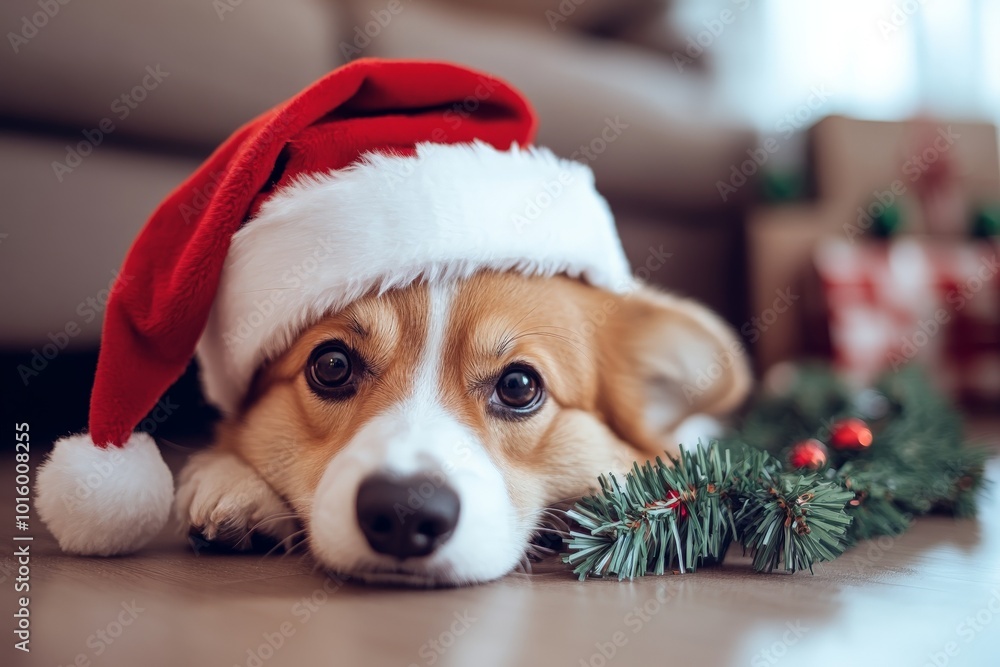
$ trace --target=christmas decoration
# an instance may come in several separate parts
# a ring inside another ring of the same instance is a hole
[[[913,516],[941,510],[962,518],[975,515],[977,493],[982,486],[986,452],[963,443],[959,416],[915,370],[886,375],[872,391],[894,407],[873,432],[858,416],[859,405],[868,407],[872,394],[854,392],[827,368],[799,367],[779,393],[763,392],[756,398],[738,431],[710,444],[699,444],[675,457],[635,466],[622,480],[610,474],[600,478],[600,493],[581,499],[566,515],[577,526],[570,530],[563,559],[582,580],[588,576],[628,578],[676,570],[685,573],[706,564],[721,563],[730,544],[737,543],[752,556],[754,570],[769,572],[780,567],[792,573],[835,558],[857,540],[904,532]],[[780,461],[830,438],[837,425],[856,442],[867,439],[863,430],[869,430],[871,447],[826,450],[828,466],[820,471],[786,470]],[[680,505],[688,512],[683,518],[675,509]]]
[[[801,200],[807,193],[807,184],[805,175],[802,170],[788,169],[775,169],[763,169],[760,180],[760,193],[763,200],[772,203],[783,203]]]
[[[899,204],[894,202],[888,205],[884,205],[876,200],[867,206],[867,210],[873,210],[877,211],[872,217],[871,233],[878,238],[888,238],[894,236],[902,230],[904,226],[902,210]]]
[[[838,450],[854,450],[859,451],[871,446],[873,439],[872,433],[868,426],[863,420],[856,418],[849,418],[836,422],[833,426],[831,432],[831,445]]]
[[[673,506],[680,520],[687,519],[688,511],[683,498],[680,492],[671,489],[666,492],[667,506]]]
[[[942,136],[939,119],[926,118],[915,121],[907,156],[925,154],[925,151],[933,151],[937,158],[927,162],[919,178],[913,180],[913,188],[923,220],[923,231],[930,234],[955,236],[962,232],[969,205],[968,191],[963,183],[962,166],[954,152],[937,148],[941,139],[947,137],[947,132]]]
[[[431,283],[488,269],[534,275],[566,274],[611,291],[627,291],[634,283],[608,205],[595,188],[590,168],[531,145],[537,121],[526,99],[507,83],[486,74],[445,63],[360,59],[330,73],[289,100],[240,128],[155,210],[131,248],[108,303],[91,402],[89,432],[61,439],[38,473],[37,509],[65,552],[108,556],[136,550],[158,533],[168,518],[175,487],[153,439],[133,430],[197,354],[205,397],[224,413],[232,413],[242,401],[261,362],[279,355],[303,328],[371,291],[405,286],[421,278]],[[555,181],[561,186],[559,199],[526,222],[515,203],[529,201]],[[113,477],[78,503],[64,502],[91,470],[113,470]]]
[[[892,407],[891,403],[885,395],[874,389],[870,388],[860,391],[854,399],[854,403],[856,408],[863,419],[873,422],[878,421],[888,416]]]
[[[929,369],[940,387],[961,402],[992,404],[1000,400],[1000,375],[994,371],[1000,348],[1000,272],[995,269],[995,258],[1000,250],[1000,237],[955,241],[903,235],[883,241],[864,243],[832,239],[819,243],[814,260],[822,308],[815,310],[813,324],[828,335],[829,348],[836,365],[860,384],[871,384],[882,372],[918,363]]]
[[[769,572],[783,563],[786,570],[811,569],[814,562],[831,560],[843,550],[842,539],[850,520],[844,508],[855,494],[815,476],[781,472],[778,461],[764,452],[744,448],[734,452],[715,444],[684,451],[678,457],[635,466],[622,485],[613,474],[600,479],[601,493],[585,498],[566,514],[583,529],[571,531],[565,560],[581,579],[591,576],[616,576],[620,579],[665,572],[675,567],[682,573],[695,570],[702,564],[720,562],[733,540],[752,553],[754,570]],[[683,520],[673,507],[676,490],[681,488],[681,502],[689,514]]]
[[[814,471],[819,469],[826,465],[828,456],[826,446],[819,440],[813,438],[795,444],[789,453],[788,460],[791,467],[796,469],[803,468]]]
[[[978,238],[987,239],[995,237],[1000,237],[1000,205],[995,204],[981,207],[976,212],[973,218],[971,228],[971,236]]]

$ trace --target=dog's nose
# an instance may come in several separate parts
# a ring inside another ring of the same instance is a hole
[[[437,483],[428,475],[420,474],[400,478],[377,474],[366,478],[359,487],[356,503],[357,521],[369,544],[375,551],[401,559],[428,555],[450,538],[458,522],[460,507],[458,495],[447,484]]]

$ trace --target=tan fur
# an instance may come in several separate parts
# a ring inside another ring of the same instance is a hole
[[[362,299],[341,312],[326,318],[303,333],[288,351],[257,374],[252,392],[256,398],[241,414],[221,423],[218,434],[218,445],[246,459],[299,513],[307,513],[312,495],[328,461],[366,421],[398,400],[409,390],[413,368],[420,351],[415,334],[425,328],[426,289],[415,288]],[[311,351],[319,344],[332,339],[340,340],[356,350],[369,364],[371,376],[364,380],[356,396],[345,402],[326,402],[314,395],[308,388],[303,371]]]
[[[527,278],[513,274],[481,273],[459,285],[450,309],[444,359],[435,389],[446,409],[476,433],[505,480],[511,498],[522,516],[538,513],[543,507],[589,492],[600,473],[623,470],[638,461],[676,447],[671,431],[686,415],[698,412],[718,414],[734,408],[747,392],[750,378],[745,359],[739,353],[719,363],[719,353],[738,348],[734,334],[715,316],[697,304],[642,288],[629,295],[614,295],[565,277]],[[261,369],[243,411],[219,425],[217,449],[239,457],[304,519],[308,518],[315,489],[330,460],[367,421],[412,393],[416,365],[423,349],[427,327],[427,286],[420,284],[363,299],[305,330],[288,351]],[[344,402],[323,401],[310,391],[303,372],[310,353],[320,342],[341,339],[368,361],[370,373],[362,379],[357,394]],[[500,420],[485,409],[497,375],[512,361],[527,362],[540,373],[548,398],[534,416],[521,421]],[[647,420],[651,395],[671,397],[674,404],[654,429]],[[197,527],[212,510],[194,506],[190,494],[179,514]],[[717,378],[708,386],[692,389],[709,370]],[[285,537],[283,529],[271,533]]]

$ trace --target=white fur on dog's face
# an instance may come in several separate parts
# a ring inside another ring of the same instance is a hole
[[[730,410],[746,393],[750,377],[731,331],[716,317],[696,304],[645,290],[619,297],[566,278],[527,278],[514,274],[482,273],[454,284],[421,284],[362,299],[305,331],[284,355],[262,368],[240,414],[221,425],[218,447],[243,459],[292,507],[305,525],[312,554],[326,568],[368,580],[428,584],[458,584],[490,580],[513,570],[521,560],[545,507],[591,491],[599,475],[676,447],[672,432],[688,414]],[[413,488],[403,513],[416,508],[439,487],[448,485],[460,499],[459,520],[450,538],[429,555],[400,559],[375,552],[358,526],[356,500],[361,482],[373,474],[403,477],[419,473],[434,481]],[[367,370],[348,399],[329,400],[311,391],[304,374],[312,350],[332,340],[343,343],[365,361]],[[537,370],[545,400],[529,415],[509,419],[491,408],[490,395],[500,375],[517,364]],[[672,404],[660,407],[649,403],[653,397]],[[715,382],[698,382],[708,373]]]
[[[329,463],[316,491],[310,522],[311,547],[317,558],[328,566],[376,580],[431,579],[435,581],[470,582],[493,579],[510,571],[521,558],[532,527],[516,514],[502,475],[473,430],[462,424],[442,402],[436,390],[439,372],[448,363],[445,353],[448,317],[454,292],[450,285],[429,288],[428,329],[422,357],[415,371],[413,391],[401,401],[367,423]],[[363,479],[378,472],[402,476],[426,473],[437,489],[419,485],[410,490],[410,502],[399,513],[415,510],[444,483],[457,491],[461,505],[459,523],[452,538],[432,554],[408,565],[370,551],[352,512],[343,510],[354,506],[354,496]]]

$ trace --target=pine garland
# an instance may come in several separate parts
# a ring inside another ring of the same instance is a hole
[[[815,563],[833,560],[857,540],[904,532],[913,516],[941,510],[960,516],[974,516],[976,494],[982,485],[986,452],[963,443],[960,418],[915,372],[905,372],[884,378],[873,390],[854,394],[827,369],[805,368],[797,371],[782,392],[756,398],[740,432],[718,441],[683,450],[679,456],[635,466],[620,481],[613,473],[600,477],[600,493],[581,499],[566,515],[578,527],[570,531],[563,559],[582,580],[589,576],[631,578],[670,571],[689,572],[705,564],[720,563],[734,540],[751,556],[755,571],[812,569]],[[832,450],[826,466],[818,470],[788,470],[780,458],[791,446],[810,438],[828,441],[832,425],[849,416],[865,419],[875,433],[873,444],[862,452]]]

